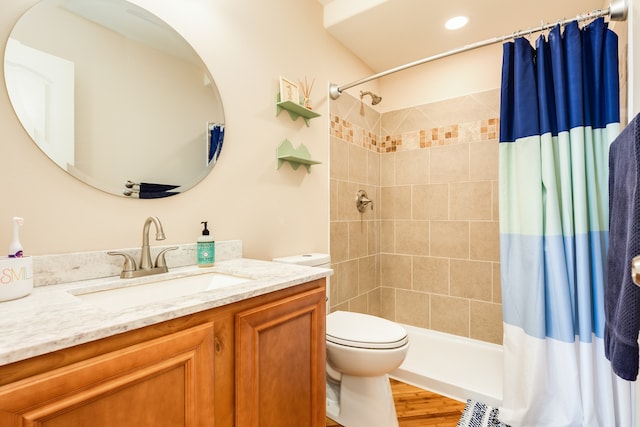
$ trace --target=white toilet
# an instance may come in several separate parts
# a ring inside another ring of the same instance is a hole
[[[351,312],[337,311],[327,315],[326,325],[327,373],[327,416],[345,427],[391,427],[398,426],[396,413],[388,377],[388,373],[399,367],[405,359],[409,345],[406,330],[396,323],[374,316]],[[330,268],[330,257],[326,254],[309,254],[273,259],[277,262]],[[329,282],[327,278],[327,295],[329,295]],[[330,306],[327,301],[327,313]]]

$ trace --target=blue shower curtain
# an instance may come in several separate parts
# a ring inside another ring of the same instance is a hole
[[[603,351],[604,303],[603,293],[608,231],[608,147],[620,131],[617,37],[601,18],[580,29],[576,22],[551,30],[547,37],[539,36],[534,49],[524,37],[505,44],[503,54],[499,155],[501,274],[504,332],[504,399],[500,412],[502,421],[513,426],[632,426],[630,384],[614,376]]]

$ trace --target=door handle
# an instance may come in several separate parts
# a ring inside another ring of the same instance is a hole
[[[633,258],[631,264],[631,276],[633,281],[636,285],[640,286],[640,255]]]

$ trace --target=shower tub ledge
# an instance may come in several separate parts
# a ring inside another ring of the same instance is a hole
[[[410,347],[406,358],[402,365],[390,374],[391,377],[409,384],[461,401],[472,399],[498,408],[502,402],[502,375],[503,353],[502,346],[477,340],[408,325],[402,325],[408,331]]]

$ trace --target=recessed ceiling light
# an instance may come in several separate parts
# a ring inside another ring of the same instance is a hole
[[[445,28],[446,28],[450,30],[455,30],[463,27],[467,24],[469,20],[466,16],[457,16],[448,20],[445,24]]]

